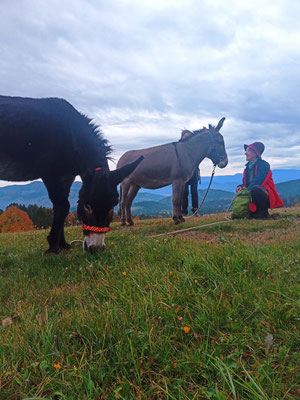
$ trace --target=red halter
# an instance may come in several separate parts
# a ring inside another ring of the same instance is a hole
[[[100,233],[107,233],[105,232],[111,231],[111,227],[96,227],[92,226],[82,225],[82,229],[84,230]]]

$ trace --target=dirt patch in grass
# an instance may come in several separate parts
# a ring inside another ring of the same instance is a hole
[[[288,243],[294,241],[300,240],[300,218],[294,218],[290,226],[284,227],[281,226],[269,228],[265,227],[262,231],[252,232],[236,232],[235,230],[223,232],[214,232],[210,233],[201,231],[200,229],[179,234],[177,235],[183,239],[203,242],[207,244],[212,243],[221,243],[239,239],[243,242],[255,245],[269,244]]]

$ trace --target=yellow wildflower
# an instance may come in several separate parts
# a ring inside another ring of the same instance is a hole
[[[171,277],[173,275],[173,271],[170,271],[169,274]]]
[[[196,285],[198,282],[198,280],[196,279],[194,281]]]
[[[73,365],[74,372],[75,371],[77,371],[77,369],[76,365]]]
[[[58,362],[59,363],[54,363],[53,365],[56,370],[60,369],[61,368],[61,364]]]
[[[122,274],[124,275],[122,276],[126,276],[126,272],[124,270]]]

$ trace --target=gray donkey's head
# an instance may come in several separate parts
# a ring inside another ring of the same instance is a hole
[[[223,117],[218,123],[216,127],[209,125],[209,128],[207,130],[211,144],[211,149],[207,157],[211,159],[214,164],[221,168],[225,168],[228,163],[228,159],[227,154],[225,149],[225,145],[223,137],[219,132],[224,123],[225,117]]]

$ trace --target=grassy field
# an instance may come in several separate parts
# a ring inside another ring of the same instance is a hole
[[[289,208],[267,221],[235,221],[177,235],[150,239],[149,234],[171,231],[176,228],[170,220],[154,220],[138,221],[135,227],[123,231],[114,223],[112,232],[107,235],[107,248],[96,254],[85,254],[80,245],[75,243],[73,250],[54,256],[44,256],[47,231],[0,235],[0,399],[188,399],[245,400],[270,399],[287,400],[299,398],[299,309],[296,304],[299,292],[300,236],[300,208]],[[176,229],[223,220],[223,214],[190,219]],[[66,229],[68,241],[81,238],[80,228]]]

